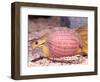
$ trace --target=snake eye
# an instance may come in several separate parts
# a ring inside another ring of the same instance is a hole
[[[37,40],[35,43],[36,44],[38,44]]]

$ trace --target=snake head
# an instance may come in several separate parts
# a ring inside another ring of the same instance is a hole
[[[43,36],[38,39],[33,41],[32,43],[32,47],[34,51],[38,48],[42,48],[41,49],[43,53],[44,54],[40,56],[43,57],[41,56],[46,57],[50,56],[49,55],[49,50],[46,44],[45,43],[47,39],[47,36],[45,35]]]
[[[41,47],[41,45],[43,45],[46,41],[47,37],[48,36],[44,35],[43,36],[39,38],[32,41],[32,48],[35,49],[37,47]]]

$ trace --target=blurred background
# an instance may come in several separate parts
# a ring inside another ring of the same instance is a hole
[[[29,23],[28,24],[29,28],[29,32],[36,31],[37,31],[48,28],[48,27],[52,28],[57,27],[64,27],[73,28],[77,28],[83,26],[87,26],[88,24],[88,18],[86,17],[71,17],[67,16],[69,17],[65,16],[67,17],[62,16],[64,17],[56,16],[43,16],[29,15],[28,17]]]

